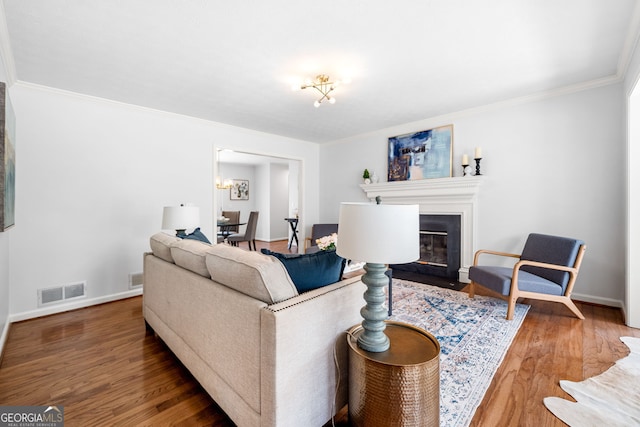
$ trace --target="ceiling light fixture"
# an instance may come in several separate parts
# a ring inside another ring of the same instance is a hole
[[[311,88],[316,89],[322,95],[319,99],[314,102],[314,105],[317,109],[325,99],[331,104],[334,104],[336,101],[334,97],[329,95],[341,82],[340,80],[330,81],[330,76],[323,74],[319,74],[313,81],[309,80],[304,84],[300,86],[294,86],[293,89],[295,90]]]

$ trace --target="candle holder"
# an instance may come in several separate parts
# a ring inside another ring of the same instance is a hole
[[[475,158],[476,166],[476,170],[475,175],[481,175],[480,168],[480,162],[482,158]]]
[[[466,164],[462,164],[461,167],[462,165],[462,170],[463,176],[468,176],[469,174],[468,170],[467,172],[467,167],[470,165]]]

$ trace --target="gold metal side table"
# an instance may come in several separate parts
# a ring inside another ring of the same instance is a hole
[[[361,324],[351,328],[347,337],[349,348],[349,403],[348,408],[351,425],[361,427],[422,426],[439,427],[439,392],[440,386],[439,363],[440,345],[435,337],[422,329],[400,322],[388,321],[385,332],[389,337],[391,344],[387,351],[378,353],[370,352],[360,349],[357,344],[357,337],[363,330]]]

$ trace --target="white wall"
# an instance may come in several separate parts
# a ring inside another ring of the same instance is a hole
[[[281,156],[292,156],[302,161],[305,172],[304,190],[309,194],[304,209],[309,222],[317,222],[318,166],[318,145],[247,130],[24,84],[16,84],[12,95],[19,125],[16,227],[13,231],[9,275],[12,319],[32,317],[46,312],[37,308],[37,289],[86,280],[88,301],[127,295],[129,273],[142,271],[142,252],[149,250],[148,237],[160,229],[162,206],[191,202],[200,207],[202,218],[210,218],[210,222],[203,222],[202,229],[207,236],[214,236],[214,152],[218,147]]]
[[[321,165],[331,165],[331,172],[322,174],[320,193],[320,217],[323,222],[337,222],[339,205],[343,201],[367,201],[359,186],[364,168],[377,172],[382,181],[386,180],[387,137],[454,123],[454,176],[461,176],[461,155],[467,153],[472,159],[474,147],[481,146],[483,150],[482,171],[486,178],[479,195],[478,249],[483,248],[520,252],[528,233],[535,232],[564,235],[584,239],[588,247],[574,294],[575,298],[612,305],[621,305],[624,295],[625,211],[625,153],[622,84],[616,84],[584,91],[533,100],[495,105],[391,128],[321,147]]]
[[[269,235],[270,241],[288,239],[289,224],[283,219],[288,217],[289,205],[289,169],[287,165],[277,164],[271,164],[270,167],[270,220],[270,233]]]

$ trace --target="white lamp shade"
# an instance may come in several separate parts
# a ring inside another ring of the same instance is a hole
[[[420,255],[419,242],[419,205],[395,205],[348,203],[342,203],[340,208],[338,234],[337,254],[344,258],[371,263],[390,264],[397,264],[406,263],[418,260]]]
[[[183,230],[191,228],[195,228],[200,225],[199,208],[195,206],[173,206],[169,207],[164,207],[163,211],[162,230]]]

